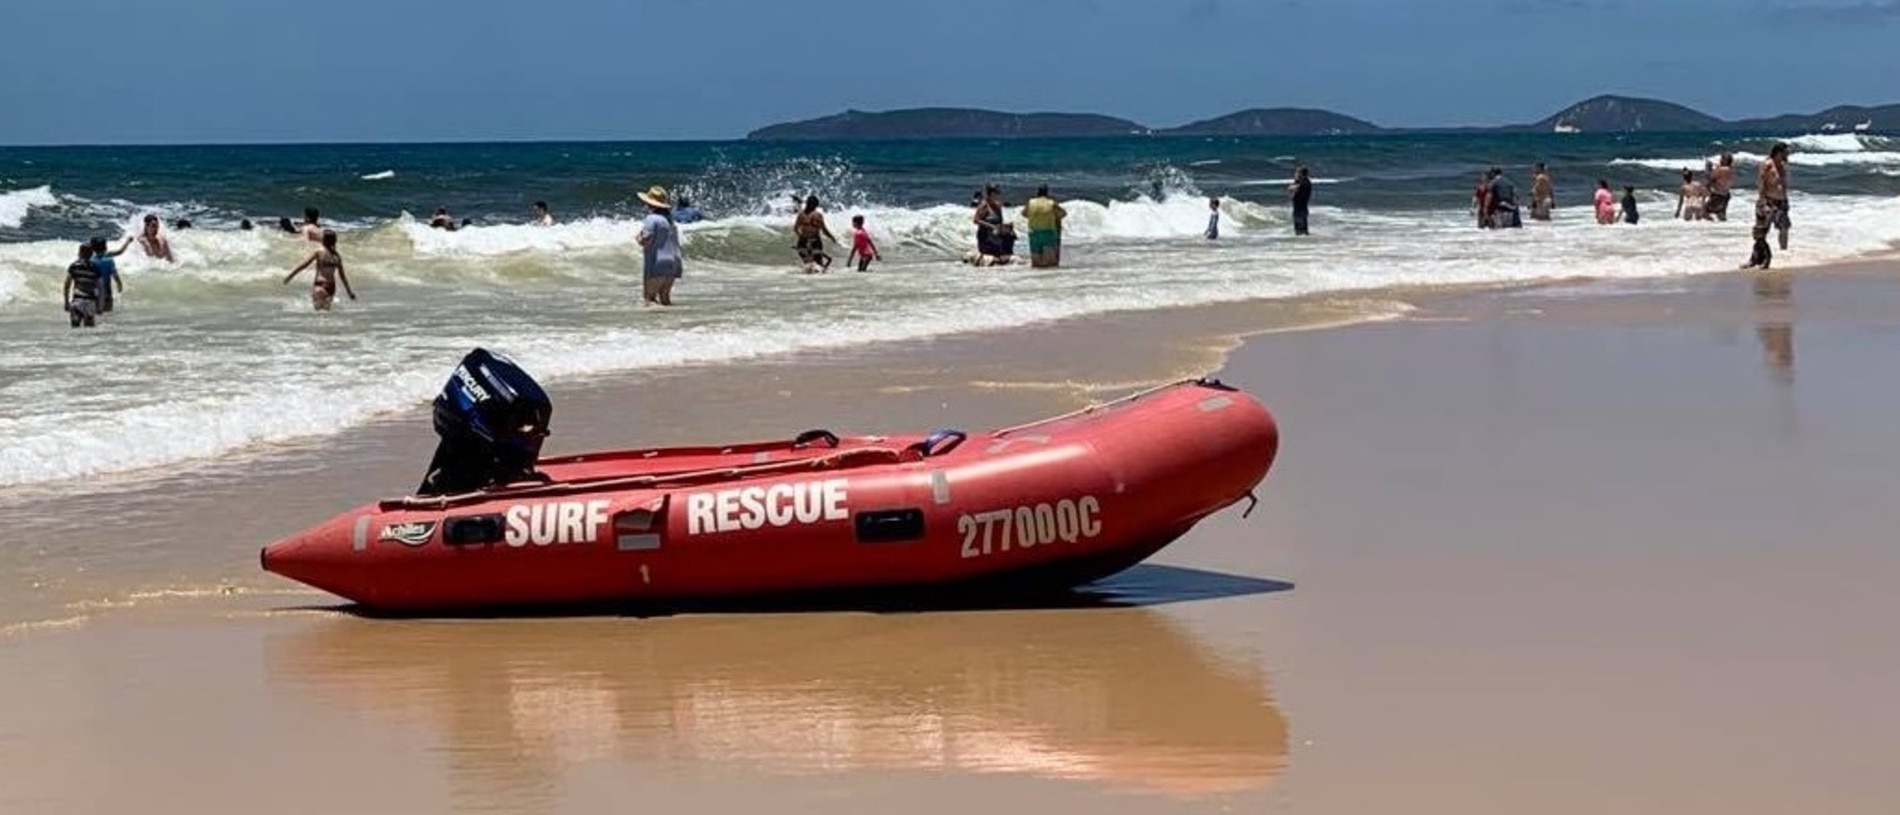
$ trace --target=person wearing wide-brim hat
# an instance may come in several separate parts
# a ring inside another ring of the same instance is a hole
[[[637,195],[649,208],[649,214],[642,220],[636,240],[643,252],[643,289],[645,303],[671,306],[671,288],[682,274],[683,264],[678,227],[671,219],[671,202],[666,189],[656,185]]]

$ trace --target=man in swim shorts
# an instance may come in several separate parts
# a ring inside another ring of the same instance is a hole
[[[1537,162],[1534,167],[1532,183],[1531,219],[1541,221],[1551,221],[1554,205],[1554,188],[1546,166],[1543,162]]]
[[[91,243],[82,243],[79,247],[77,260],[69,265],[62,293],[64,307],[69,316],[71,327],[96,327],[100,281],[99,270],[92,264],[93,252]]]
[[[1717,164],[1708,172],[1709,184],[1709,193],[1705,209],[1707,214],[1719,221],[1725,221],[1731,196],[1733,177],[1733,155],[1723,152]]]
[[[1067,212],[1051,197],[1047,185],[1038,186],[1036,195],[1027,201],[1022,211],[1029,228],[1029,245],[1032,268],[1053,268],[1060,265],[1060,239],[1062,224]],[[994,254],[1007,256],[1010,252],[998,252]]]
[[[1771,150],[1768,161],[1763,162],[1758,173],[1758,196],[1752,233],[1753,247],[1749,261],[1741,269],[1770,269],[1773,253],[1767,241],[1767,235],[1772,230],[1780,230],[1780,247],[1785,251],[1787,247],[1787,234],[1790,226],[1786,169],[1788,150],[1786,143],[1777,143]]]

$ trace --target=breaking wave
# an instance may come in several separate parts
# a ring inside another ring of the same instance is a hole
[[[30,211],[35,208],[58,206],[59,199],[54,195],[49,185],[29,189],[12,191],[0,191],[0,228],[16,229],[23,225]]]

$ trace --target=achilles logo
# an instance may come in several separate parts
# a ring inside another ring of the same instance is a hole
[[[848,520],[848,483],[845,478],[688,494],[687,498],[688,534],[720,533],[832,521]]]
[[[438,524],[433,521],[417,521],[413,522],[395,523],[385,525],[378,540],[399,542],[407,546],[416,547],[423,546],[432,536]]]
[[[607,514],[608,500],[594,500],[583,502],[557,502],[528,505],[519,504],[510,507],[505,516],[506,526],[504,541],[509,547],[542,546],[592,542],[598,538],[608,520]]]

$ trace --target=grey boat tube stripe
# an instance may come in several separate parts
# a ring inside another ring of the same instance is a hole
[[[354,551],[366,551],[368,544],[368,532],[371,520],[370,515],[359,515],[354,524],[352,541]]]
[[[947,475],[943,470],[932,471],[931,479],[933,499],[937,505],[944,505],[950,503],[951,499],[950,485]]]

